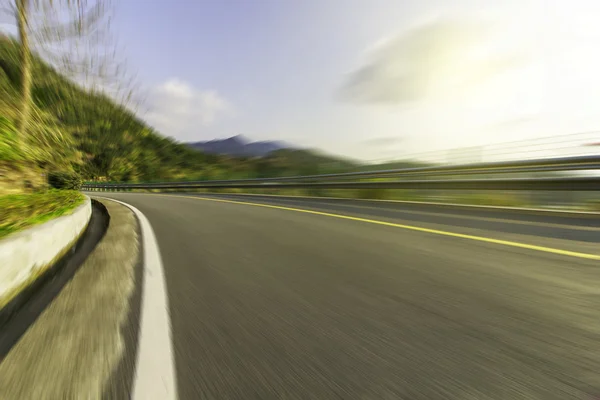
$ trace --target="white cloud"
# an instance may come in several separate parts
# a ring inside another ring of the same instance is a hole
[[[197,136],[199,128],[211,125],[221,116],[229,112],[232,108],[229,102],[213,90],[198,90],[182,80],[175,78],[171,78],[150,90],[148,101],[149,110],[144,117],[147,121],[163,134],[182,140],[192,140]]]
[[[509,69],[522,63],[526,58],[525,51],[516,52],[496,50],[490,54],[490,43],[493,43],[493,30],[481,21],[467,20],[438,19],[413,28],[393,37],[378,42],[366,52],[366,62],[349,75],[339,94],[344,100],[363,103],[380,103],[395,104],[463,94]]]

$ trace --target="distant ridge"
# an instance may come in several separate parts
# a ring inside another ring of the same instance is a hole
[[[252,142],[241,135],[237,135],[230,138],[196,142],[185,143],[192,148],[213,154],[221,154],[235,156],[240,156],[261,157],[278,150],[287,149],[292,147],[281,141],[258,141]]]

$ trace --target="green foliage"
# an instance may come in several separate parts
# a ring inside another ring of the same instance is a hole
[[[68,213],[83,202],[84,196],[80,193],[76,191],[61,191],[51,190],[44,192],[29,194],[10,195],[0,196],[0,238],[32,225],[39,224]]]
[[[18,146],[16,130],[14,126],[11,121],[4,117],[0,116],[0,160],[11,161],[18,161],[23,159],[23,155]]]
[[[37,109],[32,109],[31,115],[31,119],[27,134],[23,139],[22,143],[24,152],[29,160],[36,162],[40,165],[51,167],[65,167],[69,168],[78,163],[76,144],[67,127],[61,126],[51,114]]]
[[[80,176],[76,173],[72,172],[52,172],[48,174],[48,182],[51,187],[56,189],[71,190],[79,190],[82,184],[82,180]]]

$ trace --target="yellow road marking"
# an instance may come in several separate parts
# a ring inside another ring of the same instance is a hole
[[[463,215],[457,215],[446,212],[434,212],[407,210],[398,210],[390,209],[391,211],[400,212],[409,212],[413,214],[432,216],[442,216],[450,218],[471,220],[489,222],[500,222],[508,224],[555,228],[575,230],[600,232],[600,228],[574,225],[526,221],[506,220],[499,218],[483,217],[479,217]],[[259,194],[235,193],[225,193],[224,196],[238,196],[259,197],[261,196],[275,198],[313,199],[318,200],[328,199],[335,200],[362,200],[360,199],[326,197],[304,196],[281,195]],[[357,203],[355,204],[336,204],[336,206],[341,207],[378,210],[378,207],[365,205]],[[444,203],[432,203],[435,205]],[[508,213],[512,210],[507,209]],[[387,202],[385,200],[381,202]],[[429,203],[423,203],[426,205]]]
[[[555,254],[585,259],[600,260],[600,255],[591,254],[540,246],[517,242],[465,234],[421,227],[395,223],[352,216],[341,214],[337,214],[304,209],[280,206],[258,203],[220,199],[191,196],[180,196],[174,195],[154,194],[157,196],[183,198],[244,205],[275,209],[304,213],[375,224],[403,229],[428,233],[489,243]]]

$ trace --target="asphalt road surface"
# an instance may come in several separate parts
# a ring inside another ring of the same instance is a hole
[[[177,387],[179,399],[430,399],[537,399],[542,400],[595,399],[600,397],[600,261],[599,222],[543,217],[506,221],[501,213],[495,216],[408,209],[388,210],[370,206],[333,204],[316,200],[284,200],[235,196],[184,197],[175,195],[101,193],[137,207],[147,217],[154,230],[162,257],[169,303]]]

